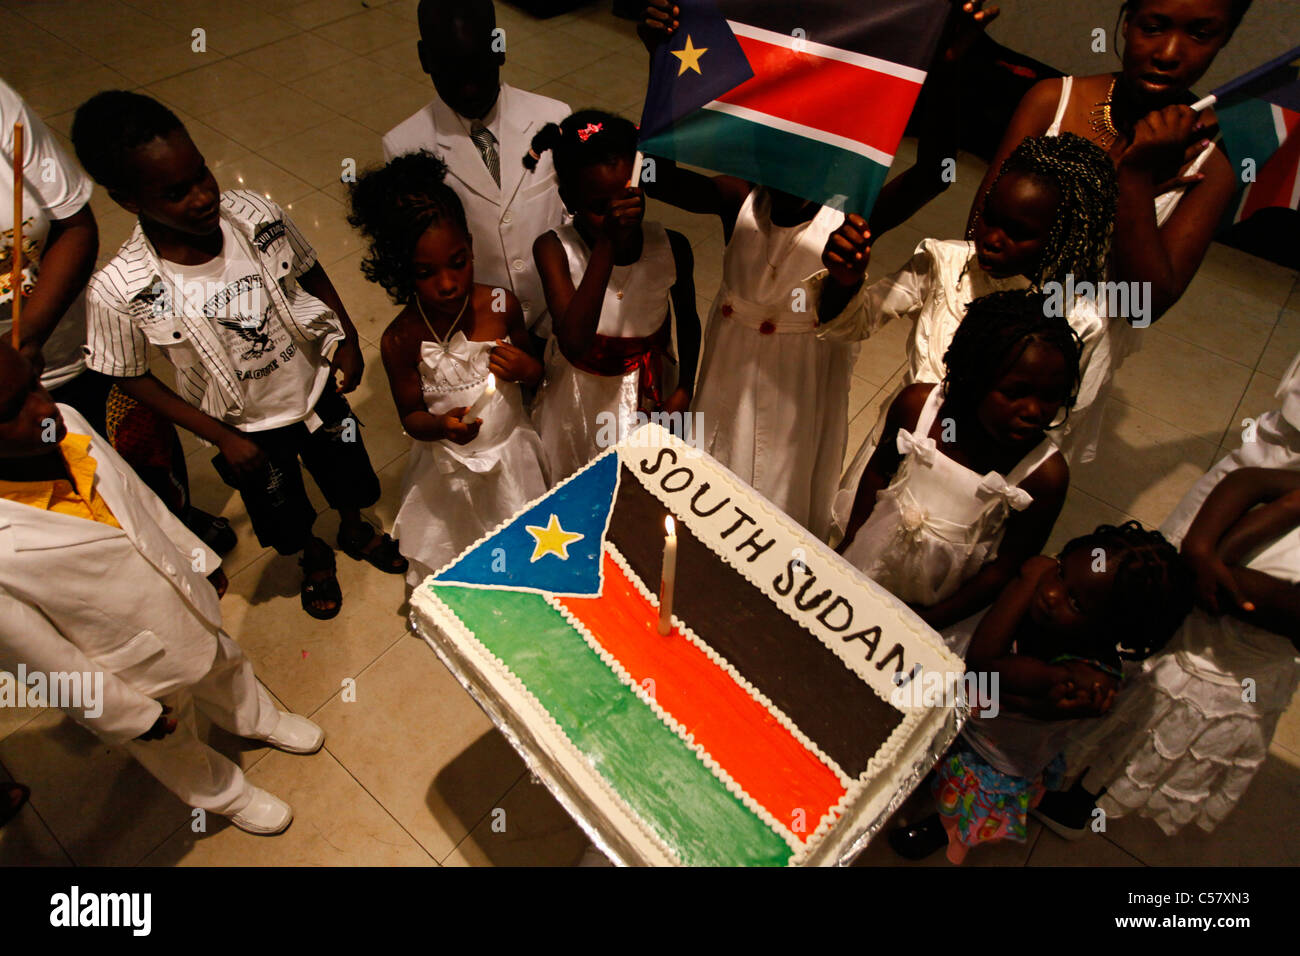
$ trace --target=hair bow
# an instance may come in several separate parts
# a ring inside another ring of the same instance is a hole
[[[578,130],[577,135],[581,142],[585,142],[594,134],[600,132],[603,128],[603,124],[598,122],[593,122],[588,124],[583,128]]]

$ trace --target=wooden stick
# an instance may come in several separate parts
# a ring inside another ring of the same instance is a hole
[[[23,201],[23,171],[24,163],[23,124],[15,121],[13,129],[13,183],[14,211],[12,237],[12,265],[11,280],[12,302],[12,345],[16,350],[20,344],[20,320],[22,296],[22,251]]]

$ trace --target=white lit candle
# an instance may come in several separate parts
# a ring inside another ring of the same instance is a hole
[[[496,392],[494,374],[489,373],[486,386],[479,396],[467,411],[462,421],[471,422],[475,420],[491,399]]]
[[[659,611],[658,632],[662,635],[668,635],[672,628],[671,620],[677,556],[677,542],[674,519],[669,515],[665,520],[666,538],[664,547],[659,600]]]

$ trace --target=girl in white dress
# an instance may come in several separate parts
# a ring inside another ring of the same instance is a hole
[[[393,529],[409,562],[408,581],[413,587],[547,489],[541,444],[523,409],[519,384],[534,386],[541,378],[542,364],[524,349],[529,341],[519,303],[510,291],[474,284],[472,244],[460,199],[443,181],[445,166],[427,150],[398,157],[386,166],[363,175],[352,190],[350,221],[371,239],[362,271],[405,307],[383,332],[380,350],[403,428],[414,439]]]
[[[1009,291],[991,294],[973,302],[947,353],[947,372],[942,386],[920,383],[906,387],[889,407],[882,439],[864,473],[841,552],[849,561],[905,601],[936,630],[942,630],[986,607],[1028,558],[1042,551],[1068,489],[1069,466],[1046,432],[1065,419],[1079,384],[1079,341],[1065,320],[1045,313],[1042,293]]]
[[[667,413],[667,424],[682,426],[690,402],[698,357],[700,329],[695,302],[692,253],[687,239],[657,223],[643,223],[644,202],[640,189],[630,186],[636,143],[636,128],[627,120],[599,111],[584,109],[559,124],[548,124],[535,136],[526,163],[535,165],[541,153],[552,149],[562,201],[573,214],[573,223],[541,235],[534,244],[534,255],[553,322],[554,337],[547,347],[545,380],[534,405],[533,420],[541,436],[553,481],[561,481],[646,419],[640,416]],[[674,330],[681,365],[674,385],[668,374]]]
[[[1209,832],[1234,808],[1265,759],[1277,724],[1300,683],[1300,495],[1300,471],[1247,467],[1206,475],[1216,483],[1192,518],[1180,506],[1163,529],[1196,572],[1198,604],[1164,653],[1147,661],[1104,726],[1080,748],[1082,760],[1093,765],[1082,783],[1087,792],[1102,792],[1097,804],[1114,818],[1132,813],[1151,818],[1170,836],[1190,822]],[[1200,498],[1199,486],[1188,495]]]
[[[697,213],[717,215],[726,241],[722,281],[711,312],[693,409],[702,430],[702,448],[823,540],[830,531],[830,505],[840,478],[847,438],[848,398],[857,344],[819,341],[816,326],[856,306],[866,264],[866,221],[790,194],[761,187],[733,176],[704,176],[657,157],[655,179],[645,187],[652,197]]]
[[[902,270],[868,286],[862,306],[823,326],[818,334],[831,341],[857,341],[899,316],[914,321],[903,384],[941,381],[945,372],[943,358],[970,301],[993,292],[1029,288],[1049,289],[1052,310],[1065,316],[1082,341],[1081,385],[1068,423],[1051,434],[1071,464],[1086,463],[1094,458],[1104,404],[1112,385],[1113,373],[1134,332],[1125,322],[1106,318],[1102,300],[1072,292],[1086,282],[1094,289],[1104,273],[1115,209],[1116,186],[1113,167],[1102,151],[1075,135],[1026,139],[1005,161],[974,227],[971,241],[925,239]],[[833,509],[836,528],[843,528],[861,476],[880,436],[879,421],[847,470]]]

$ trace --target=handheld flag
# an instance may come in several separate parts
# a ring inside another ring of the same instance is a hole
[[[1242,222],[1264,207],[1300,208],[1300,46],[1215,89],[1206,100],[1218,103],[1217,116],[1225,147],[1234,169],[1243,179],[1245,187],[1232,212],[1231,223]]]
[[[1291,50],[1244,74],[1220,86],[1191,107],[1197,111],[1217,103],[1229,104],[1252,98],[1258,98],[1295,112],[1300,112],[1300,45]]]
[[[641,125],[642,151],[723,172],[825,204],[867,215],[883,182],[916,100],[949,11],[949,0],[886,0],[867,5],[818,0],[793,5],[787,0],[677,0],[679,28],[656,52]]]

